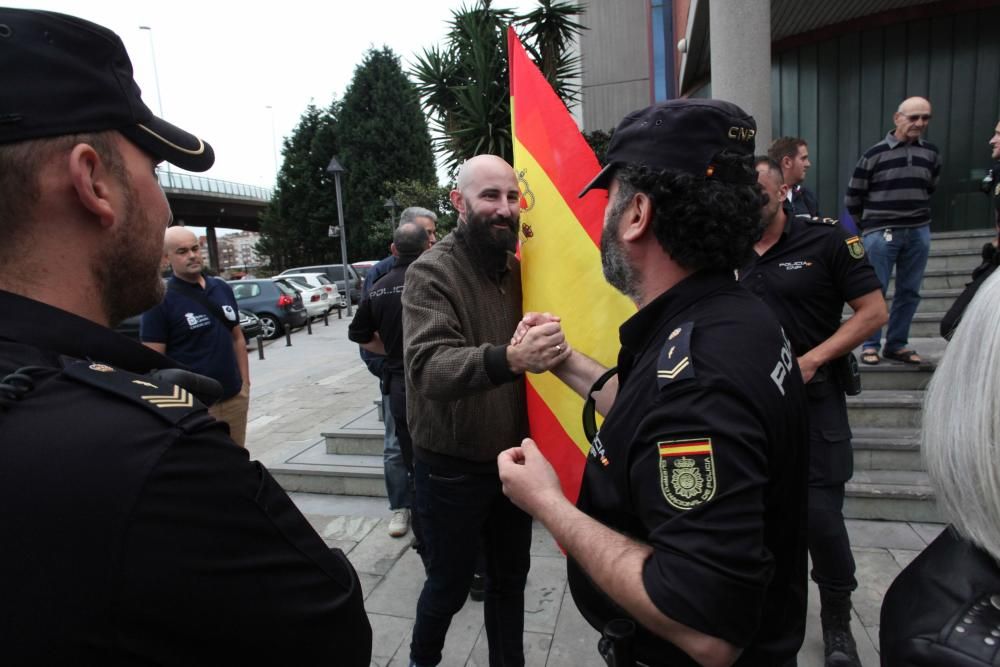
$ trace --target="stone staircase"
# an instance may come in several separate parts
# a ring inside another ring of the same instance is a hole
[[[941,318],[964,287],[973,268],[978,265],[981,245],[991,238],[990,231],[935,234],[924,283],[922,301],[911,330],[911,342],[926,360],[920,367],[884,361],[876,367],[861,366],[863,393],[847,400],[853,434],[855,473],[847,488],[845,515],[850,518],[913,521],[939,521],[932,490],[923,469],[919,451],[919,429],[924,391],[945,346],[937,331]],[[385,496],[382,461],[383,430],[377,405],[341,428],[324,434],[321,442],[281,463],[268,463],[273,474],[287,490],[346,495]]]

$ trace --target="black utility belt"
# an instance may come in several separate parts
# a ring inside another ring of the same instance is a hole
[[[829,362],[820,367],[809,384],[817,384],[827,382],[835,383],[846,395],[851,396],[860,394],[862,389],[860,371],[857,359],[852,351],[845,355]]]

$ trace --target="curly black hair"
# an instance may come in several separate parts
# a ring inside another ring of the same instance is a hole
[[[755,183],[751,185],[738,185],[674,170],[652,170],[627,164],[614,173],[620,184],[619,197],[630,197],[637,191],[647,194],[653,202],[653,230],[662,248],[681,266],[690,270],[733,270],[745,263],[762,233],[761,208],[766,200],[760,187]],[[740,156],[723,165],[727,170],[740,169],[753,170],[750,159]]]

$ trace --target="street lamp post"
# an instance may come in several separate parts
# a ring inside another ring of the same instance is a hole
[[[164,118],[162,103],[162,98],[159,81],[157,64],[153,36],[152,27],[143,25],[138,28],[147,32],[149,39],[154,75],[154,79],[157,95],[157,103],[158,113],[161,118]],[[171,166],[169,162],[166,162],[166,172],[171,173]]]
[[[390,212],[390,224],[391,228],[395,228],[397,222],[396,219],[396,207],[400,204],[391,197],[390,197],[385,200],[383,206]]]
[[[270,111],[271,128],[272,138],[272,149],[274,165],[275,179],[277,179],[278,169],[278,163],[276,143],[275,122],[273,105],[266,105],[266,109]]]
[[[345,290],[347,302],[347,313],[349,317],[353,316],[350,282],[350,275],[348,270],[346,237],[343,212],[341,182],[341,174],[345,172],[344,168],[339,162],[336,157],[332,157],[326,169],[327,172],[333,174],[335,182],[340,241],[343,269]]]

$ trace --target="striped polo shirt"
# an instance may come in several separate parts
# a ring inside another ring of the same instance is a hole
[[[938,182],[940,171],[939,151],[933,144],[919,139],[911,144],[898,140],[891,131],[884,139],[869,149],[859,160],[852,177],[844,200],[845,206],[864,233],[887,228],[910,228],[930,224],[930,197]]]

